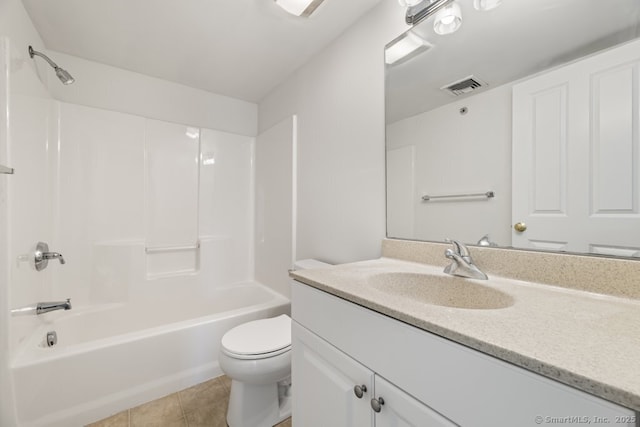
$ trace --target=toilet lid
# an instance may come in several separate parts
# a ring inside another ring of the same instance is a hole
[[[285,315],[281,315],[277,317],[266,319],[262,319],[248,322],[233,328],[226,333],[222,338],[221,343],[224,349],[228,352],[239,355],[257,355],[275,352],[283,349],[291,345],[291,320],[289,316]]]

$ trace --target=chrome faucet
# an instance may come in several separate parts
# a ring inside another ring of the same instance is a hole
[[[477,245],[482,246],[487,246],[496,247],[499,245],[498,244],[490,240],[489,234],[485,234],[477,243]]]
[[[11,310],[12,317],[13,316],[38,315],[58,310],[70,310],[72,307],[69,297],[66,301],[50,302],[41,302],[34,305],[27,306],[14,309]]]
[[[66,301],[54,302],[45,302],[37,303],[36,308],[36,314],[41,314],[53,311],[60,310],[69,310],[72,308],[69,297]]]
[[[36,250],[34,255],[36,271],[40,271],[47,267],[49,259],[50,260],[58,259],[60,262],[60,264],[65,264],[64,258],[61,253],[53,252],[49,252],[49,248],[47,244],[43,242],[39,242],[37,245]]]
[[[444,272],[451,275],[484,280],[488,279],[487,275],[480,270],[474,263],[468,248],[462,242],[447,239],[448,242],[452,243],[454,249],[447,249],[445,252],[445,256],[453,261],[451,264],[444,268]]]

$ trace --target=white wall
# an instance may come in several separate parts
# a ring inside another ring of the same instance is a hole
[[[252,103],[220,95],[137,73],[113,67],[50,50],[48,54],[62,67],[71,73],[75,79],[74,83],[67,86],[60,84],[52,69],[48,72],[49,87],[54,98],[66,102],[137,115],[150,118],[197,127],[213,129],[246,136],[257,136],[257,105]]]
[[[387,148],[415,147],[413,193],[405,196],[410,198],[402,206],[413,211],[399,214],[396,220],[413,219],[410,235],[402,232],[401,224],[389,224],[389,230],[399,230],[395,233],[390,233],[390,237],[439,241],[449,238],[475,244],[484,234],[490,234],[491,241],[503,246],[511,246],[511,102],[512,85],[505,85],[391,124],[387,128]],[[495,192],[495,198],[451,199],[422,202],[421,197],[426,194],[431,195],[459,194],[485,192],[490,190]],[[392,182],[394,176],[405,176],[407,168],[398,164],[400,169],[388,168],[387,176]],[[461,115],[459,110],[463,107],[467,107],[467,114]],[[473,221],[467,221],[466,217],[473,217]]]
[[[256,182],[255,253],[255,279],[282,294],[290,297],[288,270],[293,267],[294,245],[295,232],[294,227],[295,216],[293,211],[295,178],[294,157],[296,150],[297,120],[295,116],[286,119],[260,134],[256,141],[256,169],[255,178]]]
[[[286,117],[296,114],[298,118],[298,198],[297,259],[315,258],[336,263],[379,257],[381,240],[385,236],[384,71],[383,54],[384,46],[407,28],[404,22],[404,11],[395,0],[384,0],[362,18],[328,47],[288,78],[259,104],[259,130],[264,131]]]

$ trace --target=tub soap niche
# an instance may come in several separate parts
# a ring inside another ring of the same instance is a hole
[[[145,248],[146,268],[146,274],[147,278],[157,278],[175,275],[191,274],[199,272],[200,258],[200,243],[199,241],[194,244],[186,246],[154,246]]]

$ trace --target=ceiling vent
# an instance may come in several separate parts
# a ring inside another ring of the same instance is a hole
[[[463,95],[469,93],[487,85],[485,82],[472,75],[455,82],[445,85],[441,89],[449,92],[455,96]]]

